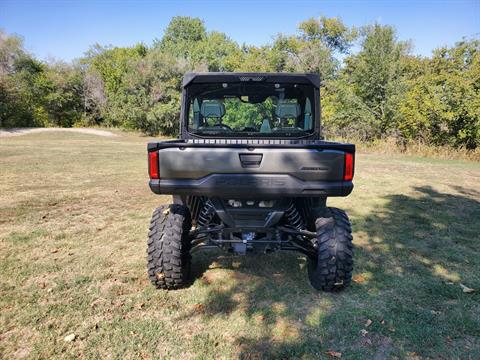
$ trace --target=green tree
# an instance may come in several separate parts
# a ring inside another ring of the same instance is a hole
[[[173,17],[166,29],[164,35],[161,40],[155,41],[155,47],[159,47],[162,51],[170,53],[175,57],[179,57],[188,58],[191,53],[192,48],[191,46],[203,41],[208,37],[204,23],[201,19],[184,16]]]
[[[311,18],[301,23],[298,28],[299,32],[296,36],[285,36],[280,34],[276,37],[272,51],[273,52],[277,70],[286,71],[294,71],[320,73],[322,80],[322,84],[334,78],[340,63],[335,57],[335,53],[347,53],[357,36],[357,31],[353,28],[349,28],[338,18],[328,18],[323,16],[318,19]]]
[[[239,46],[227,36],[224,33],[213,31],[208,33],[205,39],[197,43],[191,45],[192,53],[192,67],[199,65],[204,65],[208,68],[205,70],[214,72],[223,71],[234,71],[238,64],[238,60],[241,56],[241,52]]]
[[[41,98],[40,103],[42,113],[46,115],[46,125],[53,126],[70,127],[81,119],[83,107],[83,79],[80,70],[71,65],[60,62],[48,64],[42,76],[38,78],[36,86],[43,95]]]
[[[341,71],[338,81],[330,85],[329,97],[326,99],[330,107],[329,112],[330,116],[325,117],[325,124],[334,127],[342,127],[351,126],[361,133],[361,139],[372,139],[394,132],[398,123],[402,121],[399,117],[398,104],[406,90],[403,61],[408,53],[409,47],[408,43],[397,41],[393,27],[376,24],[363,28],[362,34],[361,50],[356,54],[345,58],[345,66]]]
[[[106,123],[110,123],[115,119],[121,120],[121,126],[128,128],[141,130],[148,134],[155,134],[162,133],[170,136],[177,132],[180,112],[180,101],[181,79],[187,68],[185,62],[180,61],[168,53],[164,53],[161,49],[155,49],[148,52],[146,56],[135,60],[130,63],[129,68],[122,79],[122,86],[114,93],[107,95],[108,118]]]
[[[120,110],[125,108],[124,103],[128,99],[129,85],[126,79],[136,67],[139,60],[145,57],[147,53],[147,49],[142,43],[130,48],[104,47],[97,45],[91,48],[83,62],[87,67],[87,72],[91,76],[100,75],[105,101],[103,106],[100,102],[96,104],[105,124],[112,126],[125,126],[129,121]],[[101,96],[96,96],[96,100],[101,99]],[[92,109],[91,112],[95,113],[96,111]]]
[[[43,74],[45,66],[26,52],[23,47],[23,41],[20,37],[13,35],[8,35],[0,30],[0,127],[32,126],[43,125],[43,119],[39,115],[41,112],[40,102],[43,95],[37,85]]]
[[[403,116],[403,122],[399,124],[399,128],[413,138],[420,137],[431,144],[442,145],[462,146],[472,150],[480,145],[480,40],[475,40],[458,42],[454,47],[449,48],[445,47],[435,50],[432,58],[427,61],[423,74],[412,81],[410,88],[404,99],[400,103],[400,109]]]
[[[299,24],[299,29],[301,32],[301,38],[306,42],[311,43],[320,42],[330,49],[342,53],[347,53],[353,42],[358,37],[358,31],[354,28],[348,28],[340,18],[328,18],[322,15],[319,19],[311,18]]]

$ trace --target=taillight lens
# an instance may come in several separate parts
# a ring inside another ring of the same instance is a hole
[[[343,180],[346,181],[350,181],[353,179],[354,167],[354,155],[351,153],[345,153],[344,164],[344,173]]]
[[[153,152],[149,152],[149,175],[151,179],[159,179],[159,168],[158,155],[158,151],[151,151]]]

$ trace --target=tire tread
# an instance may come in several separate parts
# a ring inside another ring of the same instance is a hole
[[[158,288],[163,289],[178,289],[187,285],[189,276],[191,259],[189,251],[190,251],[189,231],[191,227],[191,217],[188,208],[182,205],[175,204],[161,206],[153,212],[148,235],[147,244],[147,270],[150,281]]]
[[[329,207],[321,210],[316,216],[315,225],[318,236],[313,241],[314,245],[317,249],[318,253],[317,259],[309,259],[308,270],[309,279],[313,287],[319,290],[328,291],[340,290],[349,286],[351,282],[353,267],[353,250],[351,230],[351,225],[347,215],[343,210]]]

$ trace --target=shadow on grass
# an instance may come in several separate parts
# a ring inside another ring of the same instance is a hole
[[[241,358],[322,358],[330,350],[343,352],[342,358],[387,358],[419,355],[436,358],[478,358],[480,354],[480,309],[478,293],[464,294],[459,286],[460,282],[476,289],[480,288],[479,236],[480,232],[480,202],[472,198],[478,195],[467,189],[455,188],[459,195],[440,193],[429,187],[416,187],[413,195],[388,195],[384,206],[363,217],[358,217],[353,209],[351,216],[356,243],[355,252],[355,273],[363,276],[346,291],[332,294],[315,292],[308,284],[304,257],[296,254],[282,254],[236,257],[207,253],[194,257],[194,271],[207,292],[203,313],[207,317],[233,317],[236,313],[256,330],[255,334],[239,333],[233,335]],[[226,269],[230,276],[226,278],[210,277],[212,271],[202,272],[209,267]],[[370,319],[373,323],[366,329],[365,322]],[[369,332],[361,334],[362,328]]]

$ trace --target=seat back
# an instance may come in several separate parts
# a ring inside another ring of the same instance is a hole
[[[304,123],[304,130],[310,130],[312,127],[312,121],[311,104],[310,100],[307,98],[305,106]]]
[[[279,101],[275,110],[276,116],[280,118],[280,119],[295,118],[295,119],[299,117],[301,113],[301,111],[300,104],[296,103],[287,102],[283,100],[279,100]]]
[[[204,100],[202,103],[201,107],[200,112],[204,118],[222,118],[225,114],[225,108],[224,104],[220,101],[216,100]]]
[[[260,129],[261,134],[262,133],[271,133],[272,131],[269,119],[264,119]]]

